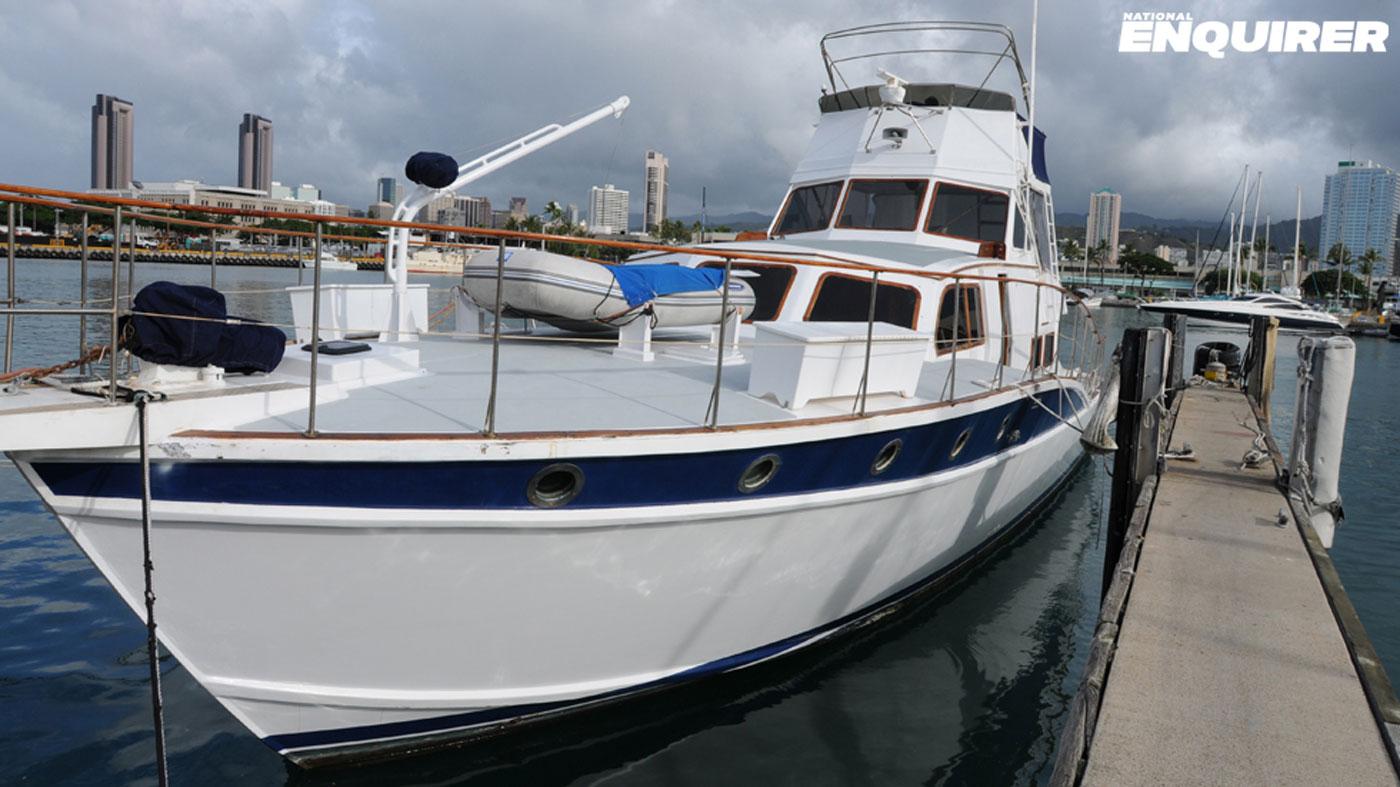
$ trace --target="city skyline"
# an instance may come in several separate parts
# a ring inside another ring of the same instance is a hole
[[[86,119],[73,112],[102,90],[135,102],[142,112],[133,170],[139,180],[228,179],[229,107],[254,108],[277,121],[277,156],[285,181],[316,182],[330,199],[360,206],[373,176],[397,173],[416,150],[439,150],[465,159],[473,152],[629,94],[633,103],[622,123],[606,122],[493,175],[474,188],[497,196],[524,195],[536,206],[553,197],[583,200],[590,185],[607,182],[642,193],[636,160],[647,148],[665,151],[672,165],[669,214],[697,214],[703,186],[715,213],[777,210],[794,164],[807,147],[824,74],[816,45],[822,33],[871,20],[909,18],[914,11],[903,2],[877,2],[857,7],[824,0],[798,6],[779,2],[748,12],[737,28],[727,5],[651,6],[640,19],[623,6],[554,9],[546,26],[528,3],[476,15],[457,5],[426,0],[413,16],[437,19],[426,31],[389,7],[287,3],[232,9],[210,4],[176,16],[133,13],[121,3],[94,5],[78,16],[61,4],[30,4],[15,9],[20,20],[0,32],[7,54],[0,96],[25,109],[8,127],[7,170],[16,182],[72,188],[89,185],[73,155],[89,142]],[[1041,14],[1036,122],[1047,134],[1048,173],[1058,195],[1084,194],[1109,181],[1131,196],[1134,210],[1165,218],[1218,218],[1245,160],[1266,171],[1263,210],[1278,216],[1291,212],[1296,185],[1303,185],[1307,215],[1320,214],[1323,179],[1341,159],[1400,163],[1400,107],[1388,101],[1397,55],[1270,56],[1134,55],[1116,51],[1123,1],[1082,13],[1072,10]],[[937,16],[1008,23],[1028,56],[1028,8],[950,1]],[[1316,18],[1317,5],[1283,2],[1238,10],[1277,17]],[[1342,2],[1326,11],[1339,18],[1395,15],[1372,4]],[[946,79],[979,84],[984,69],[950,62]],[[467,17],[483,44],[464,51],[454,43]],[[892,69],[906,78],[929,79],[930,69],[896,63]],[[680,43],[653,35],[658,26],[689,31]],[[1002,68],[987,86],[1006,91],[1009,69]],[[511,79],[482,77],[511,62]],[[171,50],[168,41],[201,41],[198,48]],[[873,67],[847,76],[876,83]],[[531,84],[532,101],[520,101],[519,84]],[[560,62],[570,63],[570,79],[558,79]],[[69,40],[64,54],[44,42]],[[235,15],[240,35],[226,34]]]

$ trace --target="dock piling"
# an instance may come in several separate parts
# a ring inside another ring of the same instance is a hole
[[[1156,473],[1159,453],[1159,433],[1164,407],[1164,362],[1170,336],[1165,328],[1137,328],[1126,330],[1121,345],[1120,384],[1115,437],[1119,449],[1115,452],[1113,479],[1105,551],[1102,591],[1107,596],[1130,522],[1147,478]]]

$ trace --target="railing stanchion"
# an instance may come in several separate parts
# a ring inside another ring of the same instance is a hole
[[[309,398],[306,436],[313,438],[317,436],[316,415],[318,373],[321,288],[321,261],[320,256],[323,228],[319,220],[315,225],[315,254],[313,278],[311,340],[311,354],[309,380]]]
[[[868,309],[867,330],[862,375],[858,391],[858,414],[862,416],[866,415],[866,403],[868,391],[868,383],[873,340],[873,325],[875,320],[878,286],[879,270],[875,270],[872,275],[871,288]]]
[[[109,381],[108,400],[109,404],[115,404],[117,389],[119,337],[120,291],[120,236],[122,221],[122,205],[115,205],[113,213],[113,218],[110,275],[111,284],[110,303],[110,327],[109,332],[110,344],[108,356],[109,360]]]
[[[956,373],[958,352],[962,331],[961,308],[963,297],[962,287],[960,277],[955,276],[953,289],[954,301],[952,344],[951,359],[948,380],[948,400],[956,400]]]
[[[210,257],[210,287],[215,289],[217,280],[217,253],[216,230],[211,229],[209,235]]]
[[[10,310],[14,309],[17,300],[15,279],[16,275],[15,252],[16,224],[14,202],[9,202],[8,207],[7,240],[7,305]],[[9,373],[13,368],[13,355],[15,315],[11,312],[6,314],[6,327],[4,353],[4,372]]]
[[[89,215],[87,211],[83,211],[81,225],[80,280],[80,307],[85,310],[88,306],[89,250],[88,234],[89,226]],[[84,357],[87,352],[87,315],[80,316],[79,329],[79,357]],[[86,375],[89,371],[89,363],[85,361],[80,365],[80,372]]]
[[[483,431],[485,436],[491,437],[495,435],[499,364],[500,337],[502,316],[503,271],[506,258],[505,237],[499,239],[493,318],[492,355],[490,387]],[[388,255],[392,244],[386,244],[386,255]],[[385,265],[391,264],[388,256],[386,256]],[[400,275],[406,275],[406,271],[400,271]]]
[[[1088,361],[1088,354],[1085,350],[1084,345],[1089,340],[1089,320],[1088,307],[1080,301],[1078,311],[1079,323],[1075,341],[1076,349],[1075,361],[1076,369],[1081,375],[1085,372],[1085,368]]]
[[[726,349],[726,328],[729,317],[729,288],[732,265],[732,258],[725,257],[725,265],[723,269],[721,311],[717,337],[717,351],[715,379],[706,416],[706,426],[710,429],[717,428],[719,415],[724,356]]]
[[[126,297],[129,309],[133,299],[137,245],[137,223],[134,217],[130,223],[130,238],[128,246]]]
[[[302,286],[304,277],[304,269],[302,259],[302,246],[303,240],[299,235],[296,239],[296,262],[298,277],[298,285]]]
[[[1041,285],[1037,283],[1032,285],[1035,289],[1035,306],[1033,320],[1033,335],[1030,347],[1030,359],[1026,370],[1021,377],[1024,381],[1028,372],[1033,380],[1044,354],[1044,348],[1039,346],[1040,342],[1041,306]]]

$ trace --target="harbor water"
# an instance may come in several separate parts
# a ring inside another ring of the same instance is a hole
[[[1007,545],[944,591],[852,637],[758,667],[554,723],[529,732],[425,756],[346,770],[298,772],[247,732],[167,655],[162,666],[171,775],[178,784],[490,784],[688,784],[737,783],[848,784],[1035,783],[1047,780],[1061,721],[1079,682],[1098,606],[1108,488],[1103,458],[1087,460],[1062,492]],[[153,783],[155,776],[143,624],[117,597],[9,463],[0,466],[0,783],[84,784]],[[1355,386],[1351,400],[1342,482],[1347,518],[1331,551],[1348,591],[1391,675],[1400,675],[1400,621],[1392,613],[1400,582],[1400,486],[1393,482],[1400,416],[1394,385],[1400,378],[1400,343],[1358,338]],[[297,282],[295,269],[223,268],[218,273],[231,313],[277,323],[290,323],[290,309],[279,289]],[[49,365],[77,355],[76,318],[27,316],[16,329],[16,365]],[[78,263],[20,261],[19,295],[34,304],[71,299],[77,291]],[[1274,427],[1286,452],[1292,413],[1296,336],[1280,338]],[[207,285],[209,269],[197,266],[138,264],[137,285],[160,279]],[[1125,327],[1158,323],[1130,309],[1106,309],[1096,313],[1111,344]],[[1187,346],[1212,338],[1245,344],[1243,332],[1192,330]],[[420,277],[432,285],[431,310],[446,302],[451,277]],[[334,272],[325,281],[380,281],[380,273]],[[102,263],[90,277],[95,298],[110,288]],[[91,341],[105,341],[104,319],[90,325]],[[155,553],[157,595],[161,556]]]

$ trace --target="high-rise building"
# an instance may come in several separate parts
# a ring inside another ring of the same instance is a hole
[[[600,187],[593,187],[590,192],[589,230],[596,234],[618,234],[628,232],[628,217],[630,196],[628,191],[616,189],[611,183]]]
[[[527,206],[527,199],[524,197],[510,197],[509,206],[510,217],[518,222],[523,221],[528,217]]]
[[[1343,244],[1355,262],[1369,249],[1375,250],[1381,258],[1372,273],[1373,280],[1395,275],[1400,257],[1400,194],[1400,172],[1368,161],[1339,161],[1337,172],[1325,178],[1319,257],[1325,260],[1330,248],[1339,243]],[[1352,271],[1357,271],[1354,261]]]
[[[580,214],[578,206],[573,203],[569,203],[565,210],[565,217],[570,227],[575,227],[579,224]]]
[[[376,202],[383,202],[395,206],[399,203],[401,196],[399,185],[397,179],[393,177],[382,177],[377,180],[376,198]]]
[[[133,180],[133,134],[134,110],[131,102],[112,96],[97,94],[91,113],[92,128],[91,147],[91,189],[129,189]]]
[[[645,155],[645,196],[644,231],[650,231],[667,219],[667,209],[669,185],[668,174],[668,159],[658,151],[648,150]]]
[[[490,227],[492,223],[492,210],[490,200],[485,197],[466,196],[457,198],[459,207],[463,213],[465,226],[482,227]]]
[[[1118,260],[1121,201],[1121,195],[1105,188],[1091,194],[1086,231],[1086,245],[1091,250],[1101,242],[1107,242],[1109,264],[1116,265]]]
[[[252,113],[244,113],[239,130],[238,187],[270,192],[271,185],[273,133],[271,120]]]

